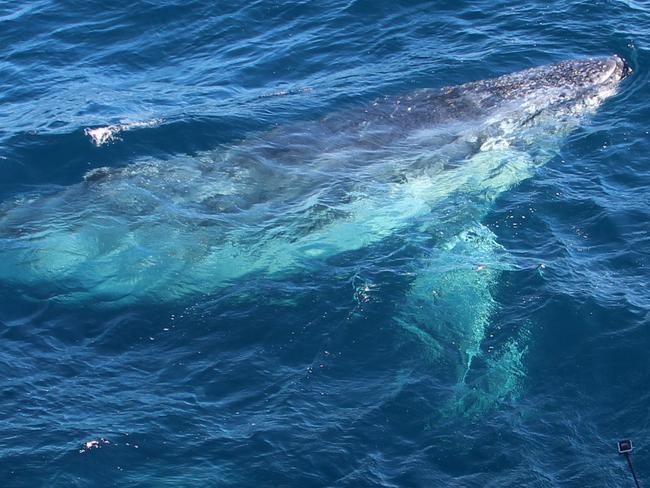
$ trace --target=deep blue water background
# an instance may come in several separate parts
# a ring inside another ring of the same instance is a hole
[[[519,266],[501,277],[493,321],[504,332],[528,324],[530,333],[523,390],[516,400],[500,403],[478,417],[441,418],[436,413],[436,368],[417,345],[400,336],[391,316],[410,279],[391,272],[389,258],[381,268],[350,266],[320,270],[286,284],[255,282],[246,300],[227,292],[182,303],[99,310],[22,299],[6,285],[0,286],[0,485],[5,487],[42,486],[545,486],[629,486],[631,479],[614,443],[627,435],[637,443],[634,459],[640,479],[650,484],[650,354],[650,268],[650,140],[649,70],[650,4],[636,1],[534,2],[256,1],[243,6],[239,3],[44,1],[0,3],[0,201],[27,191],[77,183],[88,170],[102,166],[123,167],[141,158],[197,153],[264,131],[419,87],[440,87],[494,76],[562,59],[617,53],[630,61],[636,72],[586,126],[569,136],[561,153],[533,177],[500,197],[486,221]],[[122,132],[114,142],[97,148],[84,133],[85,128],[152,119],[161,123]],[[82,452],[84,443],[104,438],[99,447]],[[409,259],[408,249],[390,259]]]

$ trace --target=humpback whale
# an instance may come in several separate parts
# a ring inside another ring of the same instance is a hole
[[[498,261],[499,247],[493,235],[479,224],[496,196],[530,176],[535,168],[552,158],[563,137],[617,90],[620,81],[631,72],[627,64],[617,56],[564,61],[494,78],[440,89],[423,89],[395,97],[385,97],[359,109],[347,109],[314,121],[290,125],[197,155],[140,160],[122,168],[98,168],[86,174],[84,180],[70,186],[15,195],[0,204],[0,283],[15,287],[24,297],[74,304],[123,306],[136,303],[167,302],[212,293],[256,275],[280,279],[307,270],[312,262],[366,249],[390,237],[407,240],[413,231],[440,234],[436,245],[422,260],[400,318],[406,328],[431,340],[430,318],[464,323],[453,335],[466,338],[462,351],[463,377],[477,350],[492,302],[490,291],[497,273],[491,268],[477,274],[469,268]],[[431,304],[432,289],[454,288],[455,304],[443,297]],[[473,305],[462,312],[463,302]]]
[[[443,412],[468,414],[483,411],[496,402],[516,397],[521,386],[528,335],[526,325],[487,356],[484,351],[485,338],[498,305],[493,296],[501,273],[508,268],[507,251],[483,222],[496,197],[526,179],[557,154],[564,138],[613,94],[631,69],[619,56],[564,61],[494,78],[440,89],[423,89],[395,97],[380,98],[367,106],[340,111],[315,121],[292,124],[199,154],[139,160],[123,168],[95,168],[76,184],[17,194],[0,203],[0,285],[13,288],[24,298],[57,302],[65,306],[122,307],[134,304],[172,302],[215,293],[260,277],[283,281],[319,269],[318,262],[364,260],[387,242],[417,243],[418,255],[400,272],[409,277],[409,289],[398,299],[393,319],[404,339],[420,345],[436,367],[436,379],[451,387]]]

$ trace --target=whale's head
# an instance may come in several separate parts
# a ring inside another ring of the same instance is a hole
[[[497,94],[507,100],[515,101],[525,107],[533,114],[544,112],[551,116],[566,115],[578,115],[595,110],[604,100],[615,94],[621,81],[631,74],[632,70],[627,62],[617,55],[613,56],[570,60],[530,69],[495,79],[492,93]]]
[[[498,138],[512,139],[513,134],[522,139],[522,129],[534,129],[536,137],[568,132],[578,124],[583,115],[592,113],[608,98],[617,93],[620,82],[631,74],[632,70],[626,61],[616,55],[612,56],[570,60],[529,69],[492,79],[469,83],[456,88],[461,90],[473,99],[475,103],[486,116],[487,127],[483,127],[487,133]],[[542,131],[536,130],[541,127]]]
[[[560,88],[576,90],[587,90],[615,86],[632,72],[631,68],[627,62],[617,55],[611,56],[571,60],[531,69],[520,73],[522,77],[527,77],[532,81],[542,86],[554,86]]]

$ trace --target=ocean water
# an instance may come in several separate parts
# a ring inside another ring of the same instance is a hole
[[[584,487],[633,486],[615,441],[631,437],[637,446],[632,457],[642,485],[650,479],[650,329],[650,138],[650,4],[634,1],[546,2],[397,2],[375,1],[269,2],[85,2],[44,0],[0,5],[0,487],[136,486],[351,486]],[[366,148],[345,146],[350,121],[358,120],[375,103],[425,88],[439,89],[565,60],[615,54],[627,60],[634,73],[590,116],[550,140],[532,137],[522,150],[496,148],[469,156],[465,144],[438,145],[439,133],[405,144],[382,140],[379,154],[369,133]],[[303,137],[320,121],[332,129]]]

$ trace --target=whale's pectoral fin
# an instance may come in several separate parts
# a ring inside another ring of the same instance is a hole
[[[488,347],[481,355],[476,356],[471,369],[465,377],[464,381],[460,382],[453,388],[453,392],[444,409],[444,413],[469,417],[483,413],[499,403],[517,400],[520,394],[525,376],[524,357],[528,351],[529,335],[529,328],[527,323],[518,333],[499,348]]]
[[[436,366],[436,375],[445,379],[451,386],[452,396],[444,410],[470,412],[486,409],[497,401],[509,397],[517,388],[521,378],[519,362],[525,351],[525,336],[514,339],[486,358],[484,340],[497,304],[493,296],[499,276],[504,267],[500,259],[503,250],[497,242],[494,233],[482,224],[475,223],[439,249],[418,274],[412,285],[398,319],[398,324],[412,337],[422,344],[427,356]]]
[[[440,248],[430,257],[413,282],[399,316],[399,323],[406,329],[421,337],[428,337],[427,342],[437,344],[438,351],[445,356],[437,357],[432,350],[430,356],[440,361],[453,363],[457,380],[462,382],[471,364],[472,358],[479,352],[482,339],[495,303],[492,297],[492,291],[498,271],[495,265],[499,247],[492,232],[486,227],[477,223],[459,234]]]

